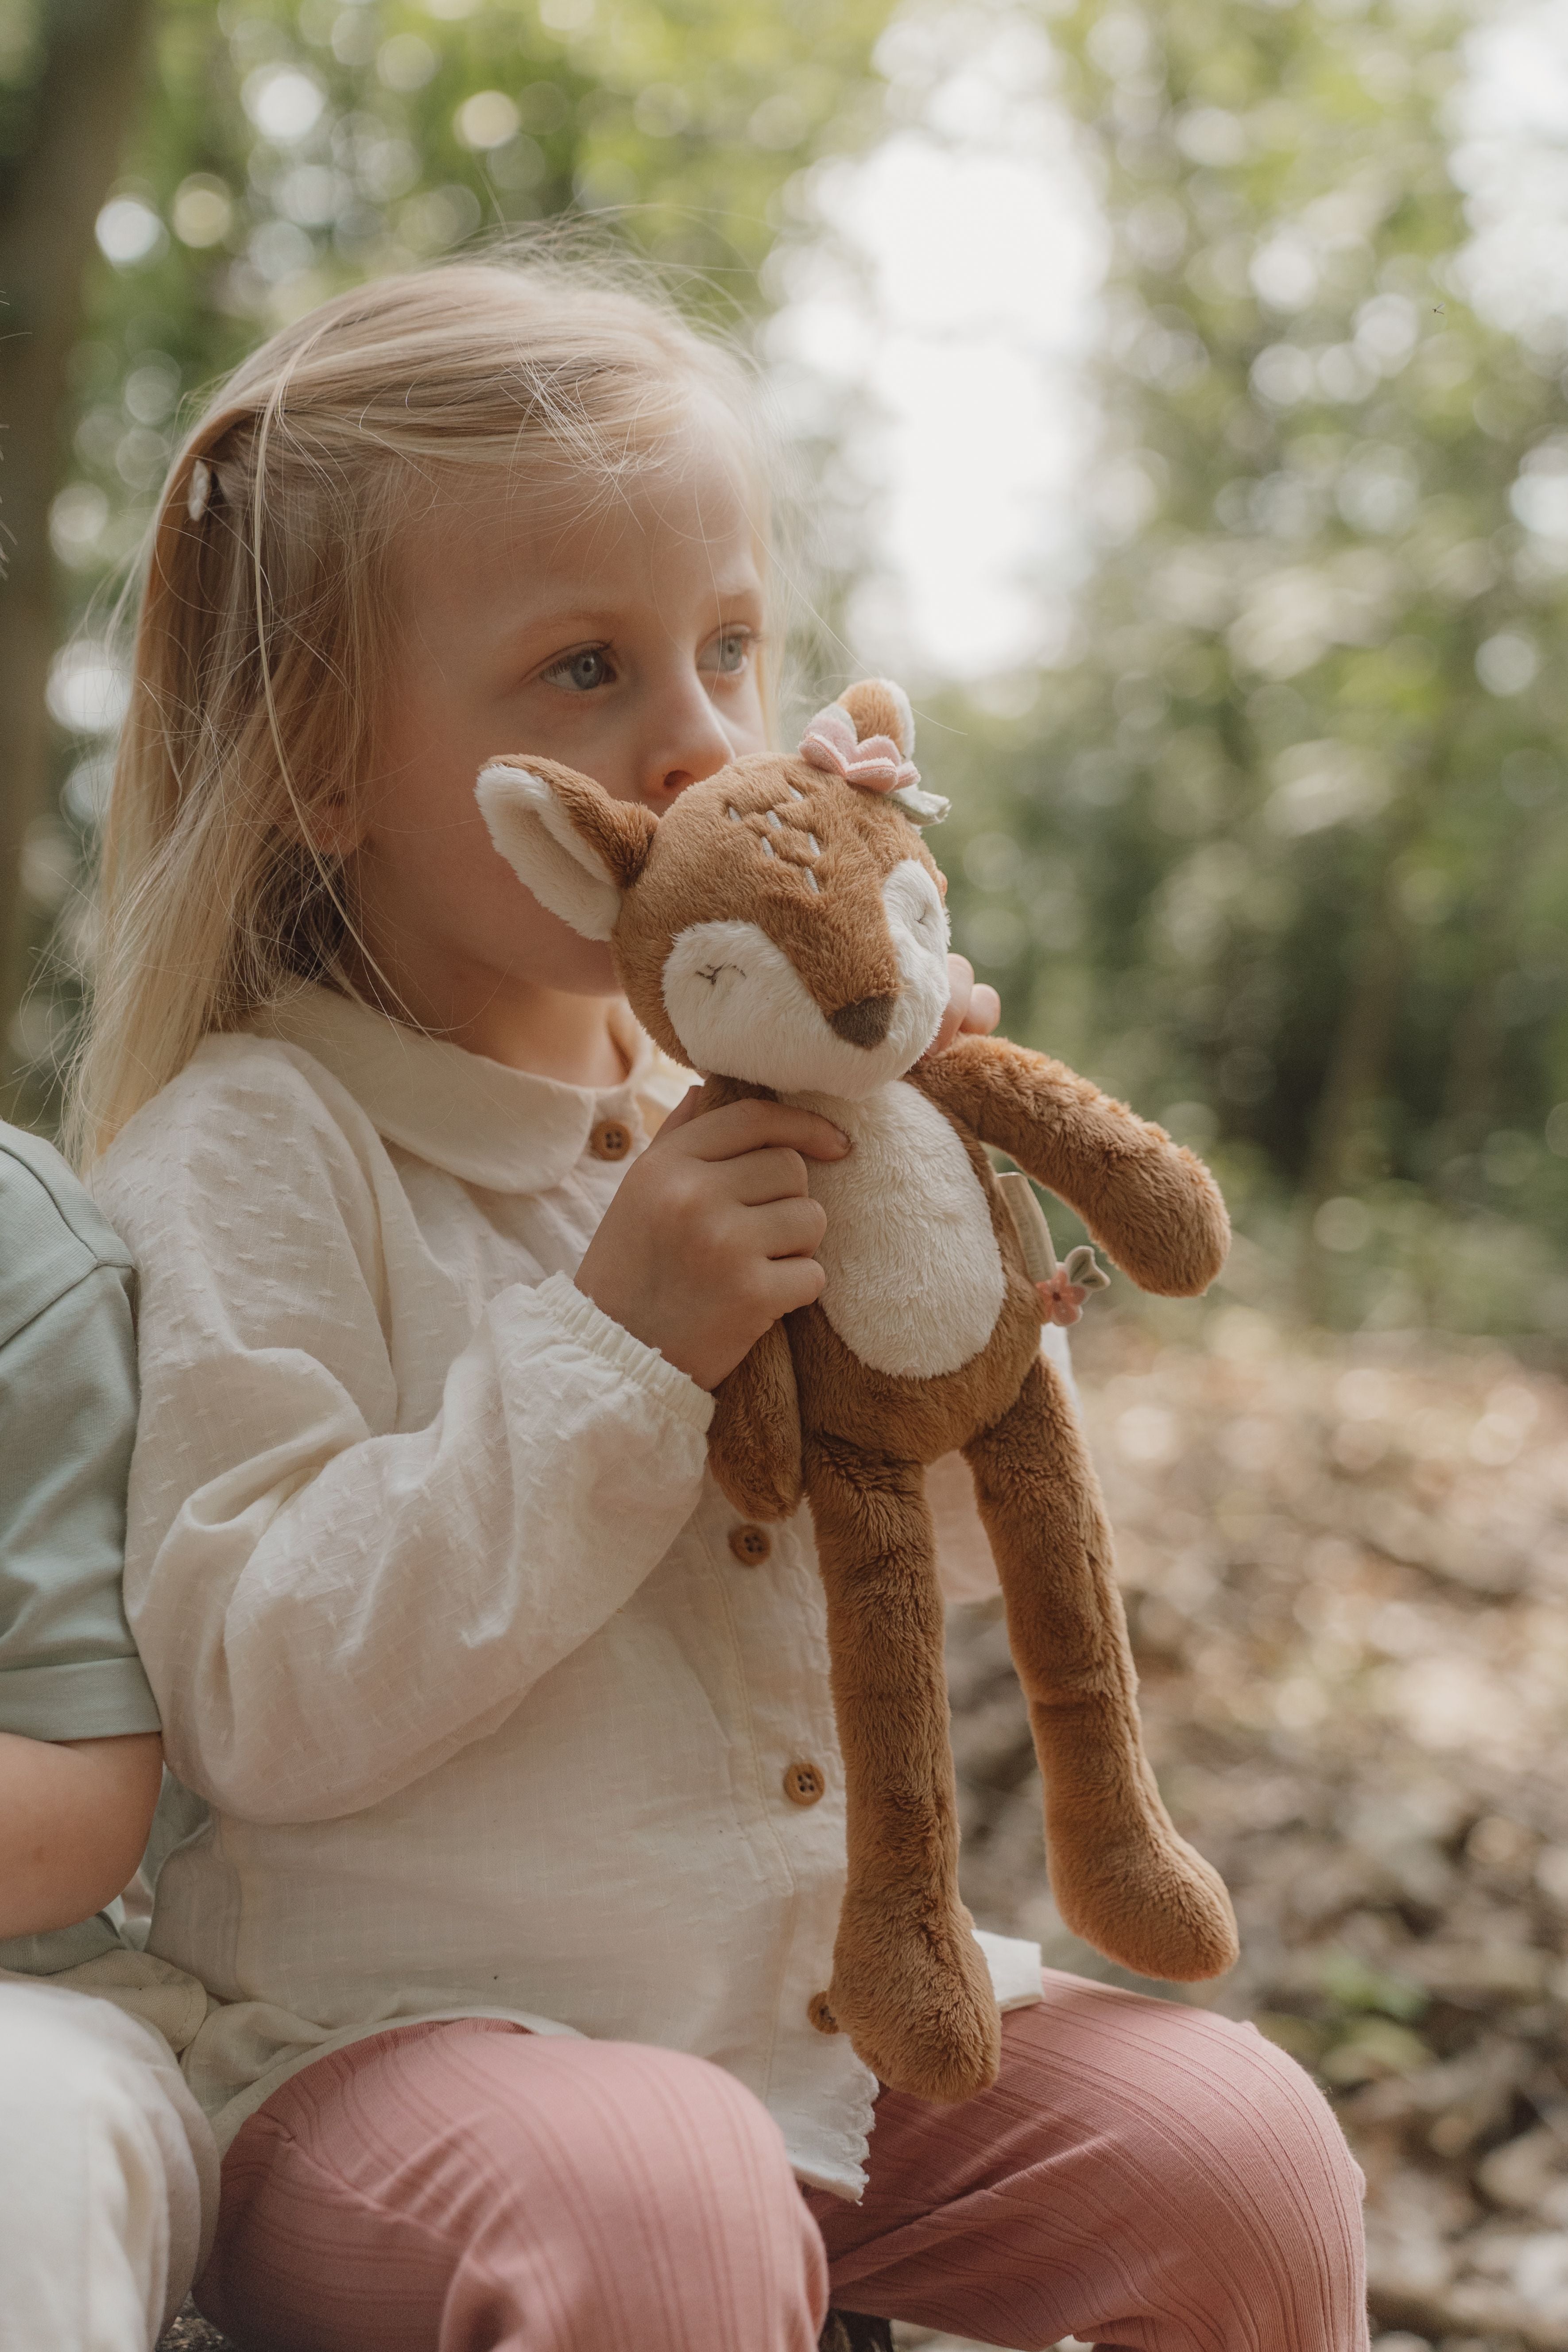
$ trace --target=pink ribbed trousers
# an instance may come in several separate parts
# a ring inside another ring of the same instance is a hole
[[[886,2091],[879,2098],[865,2198],[858,2207],[795,2183],[777,2126],[753,2095],[709,2063],[647,2046],[531,2036],[494,2020],[411,2025],[355,2044],[291,2077],[240,2130],[226,2159],[216,2248],[198,2290],[199,2306],[247,2352],[813,2352],[828,2304],[911,2321],[1026,2352],[1073,2336],[1120,2352],[1357,2352],[1367,2344],[1360,2176],[1327,2105],[1300,2069],[1252,2031],[1204,2012],[1047,1973],[1043,2002],[1005,2018],[1003,2072],[990,2093],[952,2109]]]

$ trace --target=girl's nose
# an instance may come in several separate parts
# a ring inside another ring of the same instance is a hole
[[[708,694],[698,685],[690,696],[683,698],[679,713],[645,760],[639,788],[643,802],[658,813],[669,805],[683,789],[718,772],[734,757],[734,748]]]

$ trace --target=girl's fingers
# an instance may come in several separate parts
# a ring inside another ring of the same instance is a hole
[[[703,1160],[717,1161],[781,1147],[816,1160],[838,1160],[849,1150],[849,1140],[843,1131],[824,1117],[778,1103],[752,1099],[699,1114],[689,1121],[679,1147]]]
[[[772,1321],[817,1300],[826,1284],[826,1274],[820,1264],[812,1256],[787,1256],[770,1261],[764,1274],[764,1294]]]
[[[973,968],[966,958],[951,953],[948,958],[950,997],[936,1035],[922,1060],[944,1051],[957,1034],[969,1007],[974,987]]]
[[[694,1079],[687,1092],[660,1122],[657,1131],[659,1136],[668,1135],[687,1125],[698,1115],[702,1091],[701,1080]]]
[[[962,1033],[984,1035],[994,1031],[1001,1018],[1001,1001],[994,988],[975,982],[972,965],[962,956],[949,954],[950,999],[936,1037],[923,1059],[941,1053]]]
[[[984,1035],[992,1034],[1000,1023],[1001,1004],[998,992],[988,984],[976,982],[973,987],[961,1026],[963,1033]]]
[[[744,1207],[758,1207],[806,1194],[809,1185],[805,1160],[798,1150],[778,1148],[744,1152],[724,1165],[724,1177],[733,1198]]]
[[[826,1228],[826,1214],[820,1203],[807,1197],[775,1200],[752,1214],[747,1237],[769,1261],[813,1255],[819,1244]]]

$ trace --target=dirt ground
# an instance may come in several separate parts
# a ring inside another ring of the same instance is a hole
[[[1224,1870],[1237,1899],[1245,1954],[1233,1977],[1198,1997],[1258,2024],[1319,2074],[1368,2173],[1373,2336],[1383,2352],[1568,2352],[1568,1390],[1492,1345],[1407,1338],[1289,1339],[1248,1308],[1183,1322],[1180,1346],[1101,1311],[1075,1334],[1085,1412],[1114,1519],[1151,1748],[1177,1822]],[[982,1601],[952,1612],[951,1661],[968,1898],[981,1924],[1040,1938],[1049,1962],[1116,1978],[1061,1928],[1046,1887],[1033,1753],[995,1604]],[[905,2328],[900,2346],[952,2352],[951,2341]]]
[[[1075,1335],[1084,1408],[1115,1525],[1152,1753],[1177,1823],[1223,1868],[1236,1898],[1245,1951],[1234,1976],[1196,1998],[1258,2025],[1318,2074],[1368,2173],[1373,2336],[1385,2352],[1555,2352],[1568,2337],[1568,1390],[1489,1343],[1452,1344],[1423,1338],[1288,1340],[1258,1314],[1229,1307],[1176,1347],[1107,1315]],[[1049,1962],[1127,1983],[1064,1932],[1044,1886],[1037,1781],[996,1603],[954,1611],[949,1644],[969,1901],[982,1925],[1038,1937]],[[941,2352],[946,2341],[907,2329],[900,2341]]]

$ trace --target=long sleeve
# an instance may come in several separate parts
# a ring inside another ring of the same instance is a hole
[[[377,1803],[500,1725],[535,1683],[609,1621],[656,1565],[698,1502],[710,1400],[579,1295],[563,1270],[479,1297],[423,1235],[392,1160],[346,1092],[281,1047],[230,1038],[214,1045],[126,1131],[94,1189],[136,1256],[142,1280],[142,1416],[132,1469],[125,1590],[131,1622],[161,1706],[173,1769],[226,1812],[256,1822],[322,1821]]]

